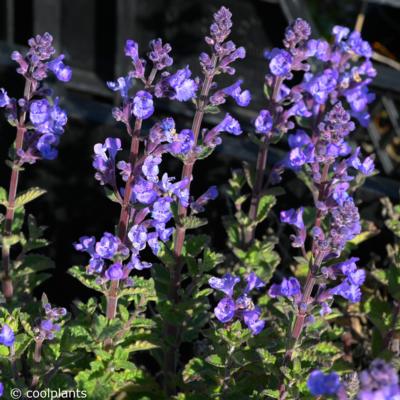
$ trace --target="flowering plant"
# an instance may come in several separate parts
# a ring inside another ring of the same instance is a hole
[[[357,32],[335,25],[330,40],[312,38],[309,23],[298,18],[286,28],[282,47],[265,51],[266,71],[264,84],[265,104],[254,118],[249,138],[259,147],[255,166],[245,163],[242,170],[234,170],[228,184],[219,188],[212,186],[199,196],[195,196],[195,169],[223,143],[223,134],[245,136],[238,119],[226,112],[210,127],[207,114],[219,115],[225,104],[232,101],[239,107],[248,107],[252,98],[242,79],[236,79],[235,63],[247,54],[230,39],[233,24],[231,11],[222,6],[215,14],[205,41],[209,51],[199,54],[201,76],[194,76],[189,65],[174,69],[171,46],[160,39],[151,40],[147,56],[133,39],[126,40],[124,51],[132,65],[125,75],[107,83],[107,87],[120,95],[120,104],[111,111],[115,121],[125,129],[126,137],[108,137],[93,147],[93,175],[119,213],[111,218],[116,229],[101,227],[100,235],[78,237],[71,250],[82,254],[82,265],[70,267],[69,273],[95,293],[87,302],[76,302],[68,309],[52,305],[43,293],[40,308],[32,292],[46,277],[45,272],[55,264],[45,255],[34,252],[49,244],[33,216],[24,217],[25,205],[46,192],[36,187],[18,194],[19,178],[23,168],[40,160],[56,160],[59,144],[67,122],[67,115],[43,81],[52,73],[59,81],[68,82],[72,76],[71,68],[64,64],[64,55],[56,56],[49,33],[30,39],[27,54],[15,52],[11,55],[26,83],[23,99],[12,98],[5,89],[0,89],[0,105],[8,122],[16,128],[16,138],[8,161],[11,171],[9,190],[0,188],[0,202],[6,213],[0,214],[4,305],[0,309],[0,396],[17,387],[23,391],[49,389],[82,391],[88,399],[180,399],[288,399],[329,398],[366,400],[400,398],[397,371],[399,353],[395,339],[398,331],[400,266],[398,242],[388,248],[388,265],[358,268],[359,258],[351,254],[355,247],[375,234],[361,218],[356,190],[375,172],[373,156],[363,157],[351,137],[357,124],[367,126],[369,119],[368,105],[375,99],[368,86],[377,73],[371,63],[372,47]],[[216,199],[220,192],[229,202],[228,214],[223,219],[228,243],[224,253],[213,251],[205,217],[208,203]],[[159,118],[156,112],[160,99],[192,105],[193,117],[190,127],[169,116]],[[294,208],[283,207],[288,189],[284,184],[288,176],[296,176],[310,192],[309,205],[301,203]],[[399,237],[400,208],[383,199],[386,226]],[[363,354],[369,362],[359,360],[346,341],[355,331],[371,345]],[[288,143],[289,152],[271,167],[267,166],[269,149],[280,141]],[[167,159],[174,159],[181,169],[177,178],[168,168]],[[220,84],[222,75],[231,80],[227,86]],[[286,224],[291,226],[290,240],[286,241]],[[393,301],[396,310],[392,314],[388,301]],[[124,159],[126,140],[130,154]],[[362,286],[369,285],[364,297]]]

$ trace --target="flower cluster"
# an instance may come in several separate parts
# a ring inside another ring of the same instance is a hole
[[[377,359],[373,361],[367,370],[363,371],[359,374],[360,388],[357,399],[360,400],[375,400],[379,399],[386,400],[396,400],[400,399],[400,391],[399,378],[397,372],[394,367],[382,360]]]
[[[209,285],[214,289],[223,292],[225,296],[214,309],[215,317],[221,322],[225,324],[230,323],[233,319],[238,318],[243,321],[248,328],[249,328],[253,335],[259,334],[265,326],[265,321],[261,319],[261,309],[255,305],[249,295],[253,289],[259,289],[265,286],[265,283],[253,273],[250,273],[246,278],[246,286],[242,293],[235,299],[234,296],[234,288],[236,284],[240,282],[240,278],[227,273],[221,278],[213,277],[209,279]]]
[[[326,374],[319,370],[314,370],[310,375],[308,379],[307,384],[311,394],[314,396],[332,396],[338,393],[341,386],[340,378],[338,374],[334,372]]]
[[[317,266],[329,262],[340,256],[347,242],[351,240],[361,232],[360,218],[358,210],[350,193],[350,183],[354,178],[354,174],[349,174],[350,170],[367,175],[371,174],[374,169],[373,163],[371,159],[361,162],[358,157],[359,149],[351,155],[351,149],[344,139],[355,127],[348,114],[340,102],[332,107],[311,137],[303,129],[289,136],[289,144],[292,148],[288,158],[289,165],[295,169],[303,169],[312,176],[316,194],[314,199],[318,214],[315,224],[311,231],[311,235],[313,239],[312,253]],[[361,296],[360,287],[365,279],[365,271],[357,269],[356,264],[357,259],[352,258],[337,265],[322,268],[321,272],[326,279],[334,280],[339,276],[343,276],[345,280],[341,284],[332,289],[322,291],[316,299],[321,303],[334,295],[339,295],[353,302],[359,301]],[[291,236],[293,247],[304,248],[307,234],[305,225],[303,221],[303,207],[297,210],[293,209],[281,212],[281,221],[294,227],[296,234]],[[326,304],[323,304],[323,314],[329,310]],[[320,222],[325,221],[327,229]]]
[[[100,285],[109,280],[124,280],[127,285],[132,284],[128,277],[131,270],[136,267],[136,269],[143,269],[140,262],[134,258],[124,265],[123,262],[129,258],[130,252],[128,248],[123,244],[121,242],[119,238],[109,233],[107,231],[97,243],[95,237],[89,237],[85,236],[80,238],[79,242],[74,244],[76,251],[87,252],[91,257],[86,271],[90,274],[97,274],[97,281]]]
[[[53,41],[53,37],[47,32],[42,35],[38,35],[28,40],[29,49],[25,56],[15,50],[10,57],[19,64],[17,72],[27,78],[40,82],[48,76],[48,71],[51,71],[60,81],[67,82],[71,79],[72,73],[71,68],[63,63],[64,55],[53,58],[55,51],[52,45]]]
[[[107,86],[114,91],[118,91],[122,97],[123,103],[121,107],[114,108],[113,113],[115,119],[129,126],[131,116],[143,120],[150,118],[154,112],[154,96],[158,98],[164,97],[182,102],[187,101],[195,97],[198,86],[195,80],[191,79],[191,72],[188,66],[178,70],[174,74],[164,70],[173,65],[173,59],[169,54],[171,51],[171,47],[168,43],[163,44],[161,39],[156,39],[151,41],[149,45],[150,49],[148,55],[152,68],[146,77],[146,60],[139,57],[139,46],[134,40],[127,40],[125,46],[125,55],[131,59],[133,69],[128,72],[127,76],[120,77],[115,81],[107,82]],[[134,80],[140,80],[143,84],[145,89],[137,91],[133,96],[129,95],[129,91],[134,85]],[[157,72],[161,72],[160,76],[156,80]]]
[[[67,310],[64,308],[60,308],[52,307],[50,303],[46,300],[43,306],[45,313],[45,318],[41,320],[37,326],[33,328],[35,335],[35,340],[38,342],[42,342],[45,340],[53,340],[56,333],[60,331],[61,327],[60,323],[58,321],[67,314]]]
[[[4,107],[8,121],[12,124],[26,130],[21,148],[16,149],[20,164],[28,163],[33,164],[39,159],[53,160],[58,156],[57,147],[67,121],[67,113],[60,108],[58,98],[52,99],[52,91],[44,88],[42,82],[48,75],[48,71],[53,72],[59,81],[68,82],[71,78],[72,72],[70,67],[63,63],[64,55],[53,58],[55,50],[52,46],[53,37],[46,32],[43,36],[38,35],[28,41],[29,49],[25,56],[16,51],[12,53],[12,57],[19,65],[17,72],[23,75],[26,80],[26,87],[24,98],[20,99],[10,98],[4,89],[0,89],[0,107]],[[29,113],[29,124],[25,124],[25,117]]]
[[[260,110],[258,115],[254,122],[255,131],[259,136],[265,140],[279,139],[285,133],[294,127],[294,123],[289,119],[294,116],[299,117],[309,116],[309,113],[297,92],[290,89],[284,82],[293,79],[293,72],[300,71],[308,71],[310,67],[307,60],[310,56],[307,46],[308,40],[311,34],[311,29],[308,23],[298,17],[285,31],[284,48],[275,48],[270,51],[265,51],[264,55],[268,62],[268,72],[265,77],[265,91],[268,95],[268,101],[265,109]]]

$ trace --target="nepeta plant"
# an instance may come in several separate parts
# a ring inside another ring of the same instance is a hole
[[[58,106],[59,98],[53,98],[53,92],[44,86],[43,81],[47,78],[49,73],[54,74],[59,81],[66,82],[71,79],[71,68],[63,63],[64,55],[54,58],[55,50],[52,46],[53,37],[46,32],[43,36],[38,35],[28,41],[29,48],[25,56],[15,50],[10,57],[18,63],[19,67],[16,71],[24,77],[25,83],[23,97],[19,99],[9,97],[4,88],[0,89],[0,106],[4,109],[7,120],[12,126],[16,127],[16,137],[14,146],[10,151],[10,159],[7,163],[11,169],[11,174],[9,190],[1,193],[1,200],[6,209],[5,216],[1,219],[2,225],[2,262],[3,274],[2,283],[4,296],[8,299],[12,298],[14,289],[11,269],[10,248],[20,242],[24,248],[21,257],[27,252],[47,244],[37,240],[39,236],[31,238],[33,243],[28,242],[20,234],[24,205],[44,193],[40,188],[31,188],[17,197],[19,176],[25,164],[33,164],[39,159],[51,160],[57,158],[57,146],[67,121],[67,113]],[[19,216],[20,222],[15,221],[15,215]]]
[[[369,120],[368,105],[374,97],[367,88],[376,73],[371,62],[371,48],[358,33],[336,25],[331,40],[312,39],[309,23],[297,18],[284,32],[283,47],[265,51],[266,71],[264,82],[265,103],[254,119],[249,137],[259,147],[256,165],[244,164],[243,171],[235,171],[222,192],[230,198],[231,211],[224,219],[228,240],[224,255],[212,250],[209,235],[189,232],[206,225],[205,206],[219,195],[216,185],[195,198],[194,167],[210,156],[222,141],[222,132],[237,136],[243,134],[240,122],[227,112],[211,128],[204,118],[208,113],[217,114],[229,99],[241,107],[249,107],[251,96],[237,77],[225,87],[219,84],[220,75],[236,76],[234,62],[245,58],[245,50],[229,40],[233,25],[231,12],[223,6],[214,15],[206,41],[209,51],[199,54],[201,77],[194,77],[188,65],[174,69],[171,46],[160,39],[151,40],[146,57],[140,53],[138,43],[127,39],[124,50],[132,65],[126,75],[106,83],[109,89],[119,94],[121,101],[111,112],[127,133],[125,138],[109,137],[94,146],[93,162],[94,178],[118,207],[114,228],[97,236],[82,236],[74,245],[75,250],[85,254],[85,266],[73,266],[69,273],[99,294],[86,303],[74,302],[69,315],[66,309],[51,305],[44,294],[39,308],[31,292],[46,277],[41,272],[54,264],[44,255],[31,252],[48,244],[32,215],[24,222],[24,205],[44,192],[36,187],[16,196],[20,170],[40,159],[53,160],[68,117],[42,83],[50,71],[62,82],[71,79],[71,69],[63,63],[63,55],[55,58],[49,33],[30,40],[27,54],[12,53],[26,82],[24,99],[12,99],[4,89],[0,89],[0,103],[9,122],[17,128],[16,143],[10,154],[12,171],[9,191],[0,190],[0,199],[6,213],[1,218],[3,292],[8,301],[0,310],[0,397],[16,387],[26,394],[28,390],[60,390],[98,400],[122,398],[149,399],[297,399],[326,398],[371,400],[399,398],[397,336],[399,332],[399,243],[388,247],[387,267],[357,268],[358,258],[350,255],[355,246],[373,234],[361,218],[355,193],[367,177],[376,174],[372,155],[362,159],[360,147],[353,146],[352,135],[358,123],[365,126]],[[296,175],[310,191],[311,205],[285,210],[285,179],[289,174]],[[183,126],[171,116],[156,117],[158,99],[195,105],[191,126]],[[270,168],[267,164],[269,148],[280,141],[288,142],[288,155]],[[398,238],[400,211],[385,199],[386,225]],[[182,171],[177,179],[168,169],[167,159],[173,159]],[[360,336],[359,348],[351,348],[355,341],[348,338],[354,330]],[[286,246],[285,224],[291,225],[290,245]],[[286,275],[285,264],[290,264],[291,275]],[[10,247],[17,256],[10,261]]]

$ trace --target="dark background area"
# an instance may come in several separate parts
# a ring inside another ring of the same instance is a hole
[[[123,53],[124,40],[131,38],[138,41],[142,54],[147,53],[147,42],[153,38],[161,37],[172,45],[175,68],[189,64],[195,76],[199,71],[197,56],[206,47],[203,38],[207,31],[214,12],[222,5],[229,7],[233,14],[234,25],[232,38],[237,44],[246,46],[247,58],[237,64],[238,76],[244,79],[244,86],[252,90],[253,100],[248,109],[239,109],[228,103],[224,109],[238,118],[247,130],[263,103],[262,87],[266,66],[262,56],[264,49],[279,46],[287,22],[298,16],[307,18],[319,34],[328,35],[333,25],[341,24],[353,27],[362,2],[341,0],[277,1],[245,0],[208,1],[158,0],[144,2],[137,0],[63,0],[0,0],[0,87],[5,87],[10,95],[19,98],[23,90],[23,78],[15,72],[16,67],[9,58],[12,50],[23,47],[33,34],[48,31],[54,35],[56,50],[65,54],[68,64],[73,67],[73,80],[66,85],[49,82],[61,99],[61,105],[68,111],[69,121],[59,149],[59,157],[54,161],[42,161],[32,167],[28,166],[22,176],[20,190],[32,186],[44,187],[48,193],[28,206],[28,212],[34,214],[40,223],[49,226],[46,235],[52,243],[44,252],[54,259],[57,267],[52,276],[38,291],[45,290],[52,301],[66,306],[76,297],[85,298],[89,293],[65,271],[73,265],[84,264],[86,258],[72,248],[72,243],[84,235],[95,235],[98,239],[104,231],[113,231],[119,212],[118,206],[107,199],[94,177],[91,161],[93,145],[110,136],[119,136],[127,147],[128,139],[121,126],[112,119],[111,110],[117,99],[104,82],[125,74],[129,65]],[[379,197],[386,195],[397,201],[399,189],[399,152],[400,138],[396,120],[384,104],[387,97],[396,107],[400,89],[399,72],[383,64],[377,64],[380,74],[374,87],[378,95],[377,100],[372,106],[373,123],[368,130],[359,129],[354,136],[366,153],[375,152],[381,175],[368,180],[360,195],[364,201],[363,216],[374,221],[381,229]],[[226,138],[223,145],[208,160],[199,162],[195,170],[194,196],[200,194],[212,183],[221,187],[228,181],[232,168],[239,167],[243,160],[254,162],[256,154],[255,146],[244,136],[240,138]],[[368,4],[363,32],[363,36],[371,42],[375,50],[392,60],[398,60],[400,55],[399,27],[400,11],[396,1],[386,2],[379,1]],[[214,246],[223,250],[225,238],[220,218],[229,211],[229,204],[221,195],[209,208],[210,224],[203,229],[212,235]],[[192,105],[159,101],[157,105],[156,119],[173,114],[180,130],[190,127],[193,110]],[[280,198],[279,209],[306,203],[309,199],[305,188],[288,172],[284,177],[284,184],[289,194]],[[4,160],[15,137],[15,130],[0,117],[0,159]],[[269,161],[270,165],[278,160],[287,148],[283,140],[272,152]],[[368,249],[378,254],[384,254],[384,240],[380,239],[368,243]],[[9,170],[3,162],[0,166],[0,185],[8,188]],[[175,162],[168,160],[167,169],[172,172],[177,170]],[[216,118],[212,116],[205,121],[211,126]],[[147,121],[146,129],[155,121]],[[359,254],[366,254],[362,247]]]

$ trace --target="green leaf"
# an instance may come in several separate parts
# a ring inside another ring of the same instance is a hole
[[[205,272],[207,272],[211,270],[224,261],[224,257],[222,254],[214,252],[210,248],[206,248],[204,251],[203,255],[203,259],[199,266],[200,271]]]
[[[201,160],[206,158],[212,154],[214,152],[215,148],[216,147],[205,146],[201,146],[201,150],[198,156],[197,157],[198,160]]]
[[[192,229],[196,229],[207,224],[207,220],[202,218],[199,218],[195,216],[189,216],[182,218],[181,223],[183,227],[187,230]]]
[[[209,355],[211,356],[206,357],[206,362],[218,368],[223,368],[225,367],[225,363],[220,356],[216,354]]]
[[[36,272],[42,271],[47,269],[51,269],[55,268],[55,266],[54,261],[49,258],[49,257],[39,254],[29,254],[25,256],[21,265],[21,269],[24,268],[28,268]]]
[[[28,335],[22,333],[15,336],[15,345],[14,343],[15,351],[15,358],[19,359],[28,347],[33,341],[33,338],[28,336]]]
[[[189,255],[193,257],[197,257],[200,253],[209,242],[210,239],[208,235],[187,235],[184,247],[184,255]]]
[[[119,203],[120,203],[114,191],[107,187],[104,187],[105,194],[108,199],[114,202]]]
[[[15,201],[15,208],[17,208],[23,206],[28,203],[34,200],[47,192],[45,190],[38,187],[33,187],[23,192],[19,195],[18,196]]]
[[[102,290],[101,286],[96,283],[94,277],[87,277],[86,272],[83,267],[77,266],[72,266],[68,271],[69,274],[80,281],[82,284],[94,290],[99,291],[101,292]]]
[[[265,195],[261,197],[261,198],[258,205],[256,221],[259,223],[263,221],[268,215],[268,214],[272,207],[276,204],[276,200],[275,196],[269,195]]]
[[[0,187],[0,204],[4,205],[5,207],[7,204],[7,191],[2,187]]]
[[[253,189],[255,178],[254,170],[252,168],[249,163],[245,162],[243,162],[243,169],[244,173],[247,183],[251,189]]]
[[[217,114],[221,111],[219,107],[210,104],[206,106],[204,110],[204,113],[213,114]]]
[[[129,352],[133,352],[149,350],[154,349],[159,347],[158,345],[153,343],[149,341],[143,340],[136,340],[135,342],[127,347],[127,350],[129,350]]]
[[[12,226],[12,232],[18,235],[24,223],[25,211],[24,207],[20,207],[14,210],[14,218]]]

